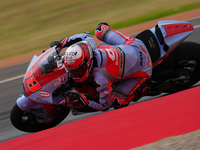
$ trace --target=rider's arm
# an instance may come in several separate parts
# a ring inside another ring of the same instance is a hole
[[[72,91],[68,91],[69,94],[68,95],[72,100],[73,101],[77,99],[82,105],[85,105],[90,107],[94,109],[103,111],[104,110],[108,110],[111,106],[110,95],[111,89],[112,91],[111,83],[107,80],[105,76],[100,75],[98,79],[98,80],[101,79],[101,83],[97,83],[99,82],[95,80],[95,83],[96,89],[99,94],[99,101],[90,99],[90,97],[84,96],[84,94]]]
[[[52,47],[56,45],[56,46],[62,48],[60,49],[67,47],[68,47],[80,41],[88,41],[92,47],[93,46],[96,45],[96,44],[91,34],[89,33],[83,33],[81,34],[76,34],[70,37],[66,37],[64,38],[60,41],[55,41],[51,42],[51,45],[50,46]]]
[[[107,110],[111,107],[111,103],[110,99],[111,91],[112,91],[111,82],[103,75],[102,75],[101,71],[97,68],[93,68],[93,72],[94,80],[97,92],[99,93],[99,102],[94,101],[90,100],[88,100],[89,102],[88,106],[95,109],[100,110]]]
[[[89,107],[99,110],[104,111],[102,110],[107,110],[111,107],[110,94],[109,89],[107,89],[107,87],[103,87],[106,89],[104,89],[101,91],[99,91],[99,102],[94,101],[90,100],[87,101],[89,102],[88,105]]]
[[[113,45],[128,45],[134,42],[135,40],[135,38],[129,36],[117,31],[113,29],[108,25],[104,23],[100,23],[97,27],[95,31],[95,34],[98,39],[108,44]]]

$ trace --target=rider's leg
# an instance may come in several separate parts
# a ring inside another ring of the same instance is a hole
[[[113,89],[111,95],[111,99],[113,106],[120,107],[126,105],[128,105],[131,101],[135,101],[139,99],[143,95],[140,95],[139,91],[138,93],[136,92],[141,85],[146,82],[147,79],[145,78],[130,78],[128,79],[122,80],[117,87],[113,87]]]
[[[131,37],[120,32],[113,29],[108,25],[104,24],[99,24],[96,29],[95,32],[96,37],[100,40],[108,44],[113,45],[128,45],[135,41],[135,38]]]

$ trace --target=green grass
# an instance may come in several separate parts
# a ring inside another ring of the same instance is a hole
[[[1,9],[0,18],[0,59],[4,59],[8,57],[42,49],[46,49],[49,47],[49,43],[54,40],[59,40],[66,36],[70,36],[74,34],[89,31],[93,34],[97,24],[102,21],[107,22],[111,25],[112,28],[116,29],[163,17],[185,11],[200,7],[200,3],[199,0],[151,0],[103,0],[99,1],[89,0],[77,0],[73,1],[69,0],[36,0],[32,1],[22,0],[14,1],[16,0],[1,0],[0,11]]]
[[[157,19],[171,15],[183,12],[189,10],[196,8],[199,8],[200,6],[200,1],[199,3],[195,3],[183,6],[177,8],[173,8],[168,10],[161,11],[156,13],[150,14],[147,15],[142,17],[129,20],[122,22],[117,23],[113,25],[111,26],[116,29],[129,26],[132,25],[138,24],[144,22],[152,20]]]

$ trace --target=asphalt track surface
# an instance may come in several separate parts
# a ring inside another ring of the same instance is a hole
[[[29,62],[24,63],[13,66],[1,69],[0,70],[0,143],[6,141],[20,137],[30,134],[31,133],[28,133],[22,132],[14,128],[11,123],[9,118],[10,112],[18,97],[22,93],[22,79],[23,75],[25,72]],[[188,21],[192,23],[195,28],[194,32],[185,40],[188,41],[193,41],[199,43],[200,43],[200,18],[198,17],[199,18],[195,18],[188,20]],[[70,113],[69,115],[60,125],[72,122],[93,116],[101,113],[103,112],[96,112],[98,113],[93,113],[85,114],[74,116]],[[139,102],[150,100],[162,96],[164,96],[164,94],[160,94],[160,95],[153,97],[146,97],[142,98]],[[200,83],[198,83],[194,86],[199,86]]]

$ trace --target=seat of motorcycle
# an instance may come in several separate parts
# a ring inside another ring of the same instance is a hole
[[[160,58],[161,54],[160,55],[160,50],[158,44],[158,43],[153,33],[149,30],[146,30],[138,34],[135,38],[140,39],[145,45],[150,55],[152,62],[154,62],[158,59]]]

